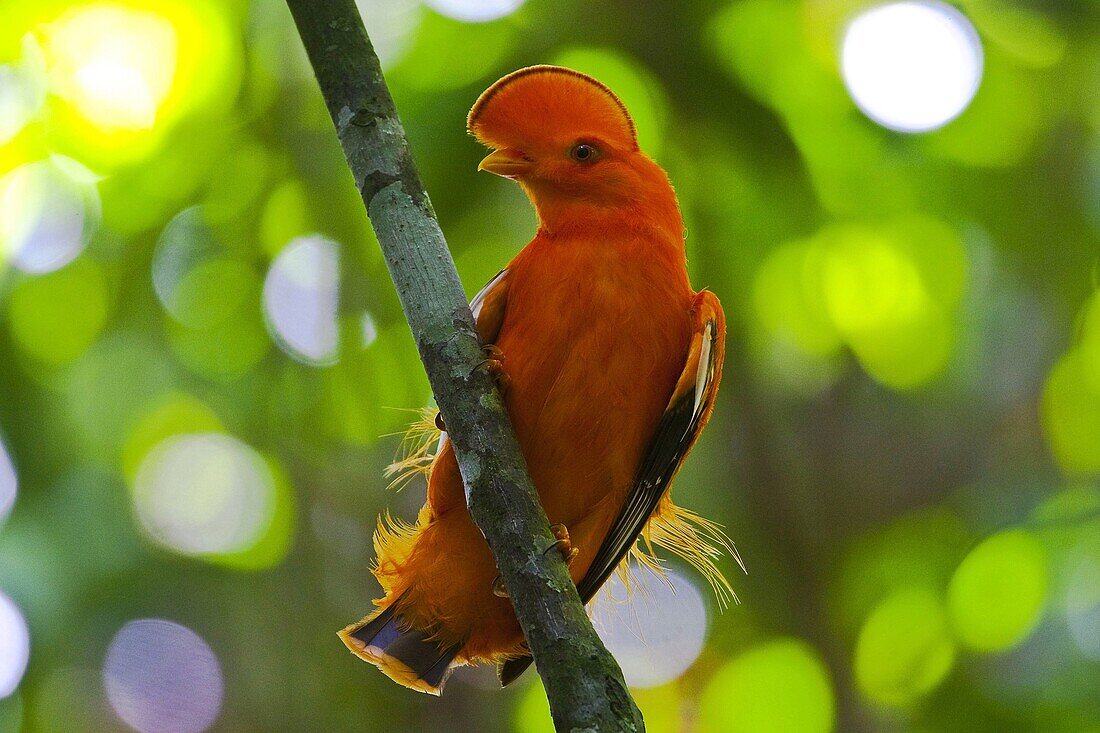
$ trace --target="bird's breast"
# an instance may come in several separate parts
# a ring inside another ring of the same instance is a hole
[[[512,276],[505,318],[498,341],[511,382],[506,400],[532,474],[550,518],[564,522],[611,493],[626,493],[683,366],[689,339],[689,314],[692,295],[681,260],[665,263],[658,257],[645,257],[639,243],[585,242],[530,252],[518,260]]]

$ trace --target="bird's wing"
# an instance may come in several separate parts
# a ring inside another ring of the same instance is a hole
[[[661,419],[633,487],[577,589],[585,604],[592,598],[634,545],[646,524],[654,514],[685,459],[710,417],[720,380],[724,356],[725,326],[724,314],[717,298],[707,290],[697,295],[693,310],[694,332],[684,367],[665,412]]]
[[[480,336],[484,343],[490,344],[495,342],[503,322],[509,282],[509,270],[506,268],[497,273],[475,296],[469,304]]]
[[[649,451],[642,464],[633,487],[597,552],[591,565],[577,587],[582,601],[587,604],[631,549],[667,494],[670,485],[711,415],[722,372],[725,341],[725,317],[718,299],[708,291],[702,291],[696,297],[692,312],[693,334],[684,368],[653,438]],[[502,687],[510,684],[532,663],[531,656],[525,656],[503,662],[498,668],[498,677]]]

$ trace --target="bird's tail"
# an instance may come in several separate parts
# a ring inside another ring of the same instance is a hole
[[[498,681],[502,687],[506,687],[517,679],[533,662],[532,656],[523,656],[516,658],[507,660],[499,664],[497,668]]]
[[[397,683],[414,690],[439,696],[452,669],[452,661],[461,648],[461,644],[442,649],[430,639],[431,633],[414,629],[403,629],[395,612],[395,603],[345,628],[338,634],[344,644],[358,657],[373,664]]]

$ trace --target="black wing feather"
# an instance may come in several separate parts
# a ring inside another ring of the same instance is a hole
[[[658,426],[651,449],[644,463],[635,486],[612,525],[587,572],[578,585],[578,591],[584,603],[589,602],[631,548],[666,492],[669,483],[690,444],[695,390],[693,389],[678,400],[664,415]]]

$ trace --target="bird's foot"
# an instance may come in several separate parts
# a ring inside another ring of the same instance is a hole
[[[571,563],[579,553],[579,549],[572,544],[567,527],[563,524],[555,524],[550,527],[556,539],[544,552],[545,554],[556,548],[561,552],[563,558],[567,565]],[[492,591],[495,596],[508,599],[509,594],[504,584],[502,576],[498,574],[492,584]]]
[[[556,547],[561,553],[563,558],[567,565],[571,563],[579,553],[579,549],[572,544],[568,530],[565,524],[558,523],[551,526],[552,532],[557,540],[545,550],[544,554]]]
[[[503,364],[505,355],[503,351],[495,345],[488,344],[483,347],[487,358],[480,362],[475,366],[474,371],[481,369],[486,370],[495,381],[500,392],[503,394],[507,389],[510,384],[510,378],[504,370]]]
[[[508,592],[505,586],[501,575],[498,574],[492,584],[492,591],[495,596],[502,598],[508,598],[509,596]]]

